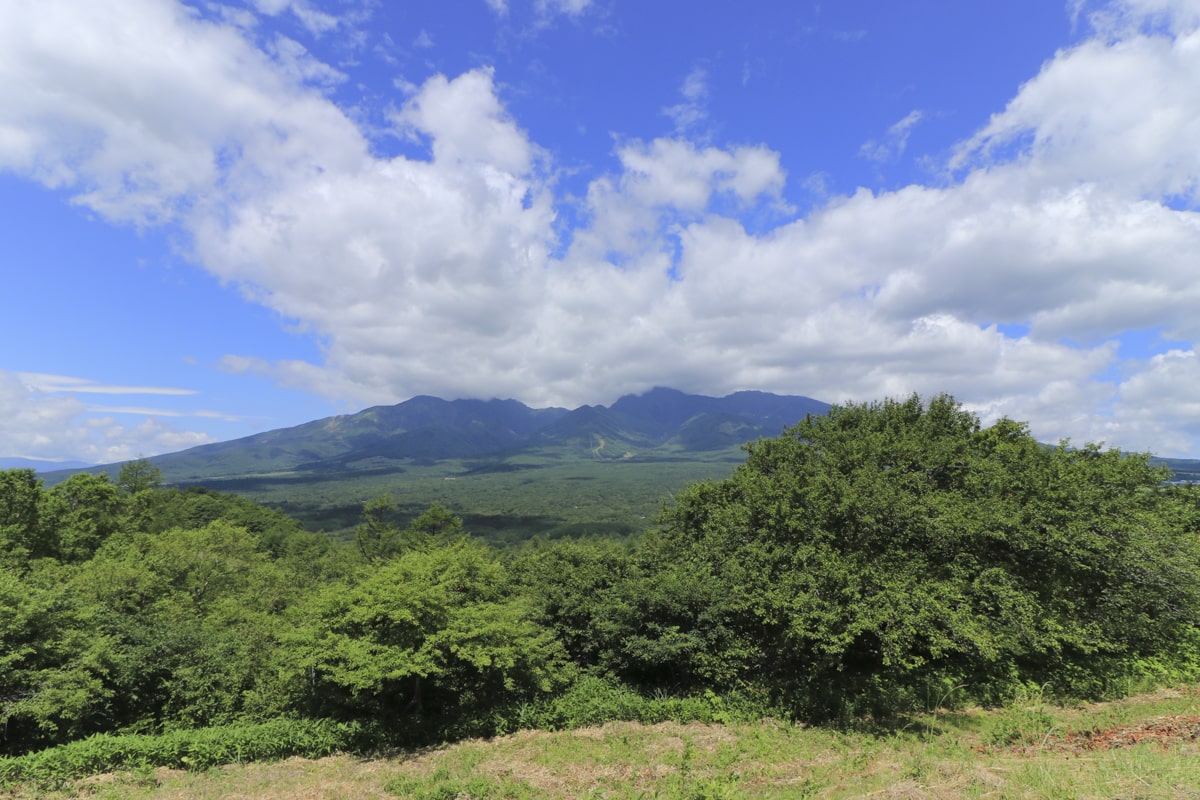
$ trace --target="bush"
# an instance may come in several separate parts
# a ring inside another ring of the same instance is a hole
[[[519,706],[497,716],[496,732],[508,732],[520,729],[560,730],[594,726],[616,721],[632,721],[650,724],[671,721],[682,723],[694,722],[722,724],[760,719],[770,715],[771,709],[764,699],[749,694],[733,693],[722,696],[710,690],[700,694],[677,696],[660,691],[646,695],[614,679],[585,674],[565,691],[555,696]]]
[[[280,720],[264,723],[176,731],[156,736],[101,734],[35,753],[0,759],[0,786],[23,782],[56,785],[75,778],[118,770],[147,767],[169,767],[198,771],[224,764],[283,759],[294,756],[317,758],[362,746],[363,726],[320,720]]]

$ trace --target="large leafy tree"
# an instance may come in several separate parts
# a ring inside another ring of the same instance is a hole
[[[140,458],[123,464],[119,471],[116,484],[121,490],[130,494],[134,494],[151,489],[158,488],[162,483],[162,471],[146,458]]]
[[[987,700],[1019,681],[1052,681],[1061,691],[1101,691],[1107,679],[1142,658],[1168,658],[1195,635],[1200,596],[1200,552],[1182,503],[1160,488],[1165,475],[1142,456],[1038,444],[1023,425],[1005,419],[988,428],[944,394],[926,403],[919,399],[837,407],[827,416],[807,418],[780,437],[749,445],[747,461],[728,480],[698,484],[682,495],[668,515],[662,542],[668,557],[721,581],[727,612],[723,618],[736,634],[725,656],[727,670],[756,683],[766,683],[813,715],[890,708],[937,685],[962,685]]]
[[[40,503],[42,496],[42,483],[33,469],[14,469],[0,471],[0,567],[5,565],[24,570],[29,560],[52,555],[54,547],[43,535],[40,517]]]
[[[640,687],[658,691],[700,688],[727,688],[736,675],[734,652],[738,646],[736,634],[728,625],[729,608],[725,589],[710,567],[684,555],[682,559],[652,536],[633,544],[604,539],[530,544],[511,565],[523,593],[531,599],[538,620],[554,631],[575,664]]]
[[[335,586],[315,600],[307,628],[299,637],[295,661],[314,681],[314,695],[326,712],[393,720],[435,717],[447,720],[483,715],[496,704],[548,691],[559,682],[564,665],[562,648],[549,631],[532,622],[528,602],[510,592],[504,565],[484,545],[466,538],[438,547],[408,551],[396,556],[352,587]]]
[[[111,640],[95,628],[94,612],[69,589],[66,569],[46,560],[24,575],[0,566],[0,753],[12,753],[85,735],[101,729],[109,720],[109,707],[113,692],[106,682],[112,664]]]
[[[93,555],[103,542],[119,530],[124,520],[125,498],[104,474],[77,473],[43,494],[40,513],[43,535],[53,546],[54,555],[60,560],[70,562],[85,561]]]

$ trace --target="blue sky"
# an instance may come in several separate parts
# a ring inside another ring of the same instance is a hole
[[[982,417],[1026,420],[1036,436],[1200,458],[1200,314],[1200,0],[965,3],[960,0],[729,3],[613,0],[468,0],[394,3],[371,0],[260,0],[181,3],[168,0],[0,0],[0,336],[0,457],[111,462],[232,438],[416,396],[517,398],[532,405],[602,403],[661,384],[713,396],[751,388],[842,402],[948,391]]]

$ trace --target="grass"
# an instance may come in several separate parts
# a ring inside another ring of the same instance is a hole
[[[1200,689],[1183,688],[1107,703],[1065,708],[1042,705],[1035,697],[1003,710],[930,713],[913,719],[900,729],[877,732],[838,731],[771,722],[725,725],[612,723],[598,727],[551,733],[531,731],[376,759],[345,756],[221,767],[197,773],[158,769],[112,774],[76,782],[68,791],[17,790],[11,797],[79,797],[190,800],[204,798],[415,798],[423,800],[582,798],[977,798],[1200,798]]]

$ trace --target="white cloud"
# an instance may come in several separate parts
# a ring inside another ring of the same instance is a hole
[[[339,23],[338,19],[332,15],[315,8],[313,4],[304,0],[252,0],[254,6],[260,13],[270,16],[276,16],[286,11],[290,11],[304,26],[312,34],[319,35],[337,28]]]
[[[121,387],[101,386],[85,379],[57,376],[17,374],[0,370],[0,451],[8,456],[48,460],[76,459],[96,463],[113,463],[145,455],[155,455],[213,441],[208,435],[171,428],[150,418],[153,409],[115,409],[104,411],[89,406],[75,395],[80,392],[118,393]],[[177,394],[176,390],[165,391],[151,387],[127,387],[132,394]],[[113,419],[112,413],[146,418],[131,427]]]
[[[471,164],[494,168],[510,174],[524,174],[531,168],[535,153],[535,149],[506,113],[495,94],[491,69],[484,69],[466,73],[452,81],[441,75],[431,78],[415,97],[411,98],[393,118],[401,130],[411,135],[430,137],[432,143],[434,162],[448,166]]]
[[[680,88],[681,102],[663,109],[663,113],[674,121],[677,133],[683,133],[704,121],[708,117],[707,104],[709,94],[707,70],[700,66],[696,66],[689,72]]]
[[[1200,29],[1192,26],[1174,35],[1132,33],[1114,42],[1096,38],[1058,54],[986,126],[959,147],[951,167],[989,166],[1010,161],[1014,147],[1019,165],[1047,185],[1068,186],[1081,182],[1094,183],[1125,195],[1158,198],[1177,196],[1195,206],[1200,170],[1200,90]],[[1169,7],[1177,4],[1145,2],[1136,5]]]
[[[292,39],[279,34],[268,44],[267,50],[281,66],[283,73],[295,84],[307,83],[324,87],[331,87],[346,81],[346,75],[312,57],[304,46]]]
[[[245,190],[263,177],[335,167],[361,158],[367,150],[358,131],[343,114],[250,44],[236,28],[197,19],[181,6],[150,0],[97,1],[84,4],[47,0],[14,8],[0,31],[0,166],[27,175],[49,186],[72,190],[76,201],[116,221],[146,224],[179,218],[222,185],[229,191]]]
[[[1176,33],[1187,32],[1200,25],[1200,4],[1193,0],[1117,0],[1092,11],[1088,14],[1089,21],[1101,36],[1114,39],[1125,37],[1143,30],[1157,28]],[[1084,0],[1072,0],[1073,11],[1076,19],[1085,5]]]
[[[862,145],[860,149],[860,155],[870,160],[882,163],[898,157],[904,153],[913,128],[923,119],[923,113],[919,110],[913,110],[903,118],[889,127],[887,134],[883,142],[870,140]]]
[[[1173,350],[1157,355],[1137,366],[1136,372],[1121,384],[1107,431],[1100,431],[1095,438],[1118,437],[1124,446],[1131,449],[1152,451],[1163,456],[1195,457],[1196,443],[1200,438],[1200,363],[1196,348],[1184,350]]]
[[[592,5],[592,0],[535,0],[535,7],[540,14],[547,16],[555,14],[560,14],[568,16],[579,16]]]
[[[131,386],[107,385],[83,378],[50,374],[21,372],[14,374],[23,384],[36,391],[49,393],[58,392],[70,392],[76,394],[130,394],[184,396],[197,394],[195,390],[170,387]]]

